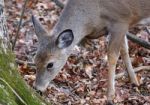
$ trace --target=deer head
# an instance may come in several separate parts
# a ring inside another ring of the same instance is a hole
[[[72,30],[68,29],[65,30],[58,34],[58,37],[48,35],[48,34],[46,31],[36,19],[32,15],[32,19],[34,26],[36,34],[39,40],[39,45],[38,50],[35,57],[34,61],[36,65],[37,68],[36,77],[35,85],[38,90],[44,91],[48,85],[51,80],[55,77],[64,65],[65,64],[69,53],[65,50],[70,47],[74,39],[74,36]]]
[[[99,15],[95,14],[95,12],[99,10],[98,7],[99,9],[98,3],[94,2],[89,4],[90,3],[85,3],[85,1],[75,0],[71,0],[69,1],[68,1],[67,5],[63,11],[63,12],[58,22],[51,33],[48,33],[34,16],[32,16],[32,19],[36,35],[37,35],[39,42],[39,46],[34,61],[36,65],[37,69],[36,76],[35,87],[39,90],[44,91],[48,85],[51,80],[55,77],[65,64],[68,57],[71,53],[75,45],[79,43],[84,37],[91,34],[95,34],[93,32],[97,33],[95,27],[98,28],[99,20]],[[91,7],[96,8],[91,10]],[[93,16],[89,16],[90,13]],[[94,22],[93,20],[94,17]]]

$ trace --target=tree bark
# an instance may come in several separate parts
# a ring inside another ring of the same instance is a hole
[[[12,51],[11,50],[9,39],[7,31],[6,22],[4,12],[4,0],[0,0],[0,105],[47,105],[47,103],[39,96],[35,93],[34,93],[33,89],[30,88],[23,79],[17,70],[17,67],[15,63],[15,57]]]

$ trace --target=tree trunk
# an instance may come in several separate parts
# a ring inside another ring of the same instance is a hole
[[[15,57],[12,51],[11,50],[9,39],[7,32],[6,22],[4,12],[4,0],[0,0],[0,105],[47,105],[47,103],[35,93],[34,93],[33,89],[30,88],[23,79],[20,75],[18,71],[17,72],[17,67],[15,64]]]

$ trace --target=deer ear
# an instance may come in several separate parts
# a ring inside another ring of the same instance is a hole
[[[72,43],[74,39],[74,36],[72,30],[68,29],[66,30],[61,33],[60,34],[57,39],[56,42],[57,47],[58,45],[58,48],[64,48],[69,47]]]
[[[46,35],[47,33],[45,29],[44,28],[36,18],[32,15],[32,20],[35,31],[36,35],[37,35],[38,39],[42,39],[43,35]]]

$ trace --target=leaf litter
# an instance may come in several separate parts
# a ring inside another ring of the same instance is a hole
[[[46,92],[44,92],[43,96],[47,101],[51,101],[56,105],[104,105],[106,100],[107,84],[108,67],[107,62],[107,40],[105,37],[101,37],[101,38],[90,41],[82,46],[80,45],[75,47],[73,52],[68,59],[65,66],[62,70],[53,81],[49,85]],[[57,6],[50,0],[31,0],[28,4],[24,16],[22,25],[14,52],[16,56],[16,59],[26,62],[33,62],[33,59],[37,49],[38,41],[33,29],[31,21],[31,11],[38,18],[45,28],[51,31],[54,26],[58,20],[62,10]],[[143,70],[137,73],[138,77],[141,82],[141,86],[137,87],[131,84],[128,78],[124,76],[116,81],[116,97],[113,101],[118,105],[150,105],[150,72]],[[8,25],[9,32],[12,42],[14,39],[16,34],[17,26],[19,22],[22,7],[24,3],[24,0],[6,0],[6,13]],[[134,67],[145,66],[150,65],[150,51],[136,44],[129,41],[129,50],[131,59]],[[18,70],[26,81],[32,88],[35,78],[35,74],[36,68],[28,66],[27,67],[27,63],[22,64],[18,64]],[[150,36],[143,28],[144,26],[137,26],[130,30],[133,34],[137,34],[137,36],[147,41],[150,41]],[[125,69],[124,64],[120,58],[117,65],[116,73],[122,73]],[[59,0],[65,3],[67,0]],[[150,26],[146,26],[149,30]]]

